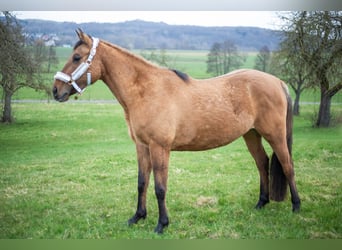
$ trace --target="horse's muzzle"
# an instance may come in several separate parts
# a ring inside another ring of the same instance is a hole
[[[59,95],[58,96],[58,91],[57,87],[53,87],[53,88],[52,92],[55,100],[60,102],[64,102],[68,100],[69,94],[68,92],[63,93],[65,94]]]

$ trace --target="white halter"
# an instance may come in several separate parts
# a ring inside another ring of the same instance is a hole
[[[53,79],[57,80],[56,79],[72,85],[76,91],[80,94],[82,94],[85,89],[84,87],[83,91],[77,84],[76,81],[86,72],[90,66],[93,59],[96,53],[96,49],[99,43],[99,39],[97,38],[92,38],[93,44],[86,62],[82,62],[75,70],[75,71],[71,73],[71,76],[68,75],[62,72],[57,72]],[[91,73],[87,72],[87,85],[91,85]]]

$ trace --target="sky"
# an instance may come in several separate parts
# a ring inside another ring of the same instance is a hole
[[[58,21],[67,21],[79,23],[90,22],[96,22],[100,23],[107,22],[112,23],[121,22],[140,19],[139,20],[158,22],[164,22],[171,25],[186,25],[211,26],[248,26],[275,29],[279,29],[280,22],[277,11],[15,11],[16,17],[19,19],[38,19]]]

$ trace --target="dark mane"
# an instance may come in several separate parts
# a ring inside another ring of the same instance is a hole
[[[76,43],[74,46],[73,50],[74,50],[78,47],[83,44],[85,44],[85,42],[81,40],[80,40],[77,42]]]
[[[169,69],[172,71],[180,78],[185,82],[188,82],[189,80],[189,76],[185,73],[182,72],[175,69]]]

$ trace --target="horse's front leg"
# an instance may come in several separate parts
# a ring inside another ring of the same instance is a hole
[[[169,162],[170,150],[164,147],[158,145],[153,142],[150,146],[150,153],[155,183],[155,192],[158,203],[159,215],[158,223],[154,231],[160,234],[163,233],[163,229],[168,226],[169,222],[166,205],[167,180],[168,178],[168,166]]]
[[[147,214],[146,205],[146,196],[152,167],[151,162],[149,148],[141,144],[137,143],[136,148],[137,152],[138,164],[139,171],[138,169],[138,199],[137,208],[136,212],[133,217],[128,220],[128,224],[130,225],[135,224],[141,219],[145,219]]]

